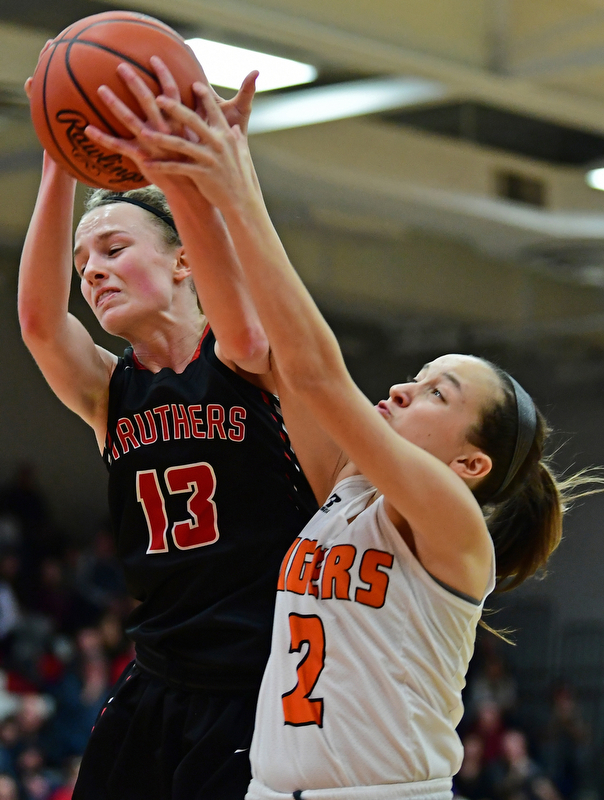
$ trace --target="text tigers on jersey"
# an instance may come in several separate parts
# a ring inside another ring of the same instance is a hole
[[[132,418],[122,417],[118,420],[113,436],[108,432],[107,437],[107,449],[114,460],[139,447],[153,444],[159,440],[166,441],[195,438],[200,439],[220,439],[241,442],[245,437],[245,429],[246,409],[240,406],[225,407],[219,404],[208,404],[204,409],[201,404],[188,406],[172,403],[145,410],[143,413],[135,413]]]
[[[309,593],[322,600],[337,599],[353,601],[376,608],[382,607],[385,601],[390,579],[388,573],[384,571],[392,568],[394,558],[391,553],[372,548],[362,551],[352,544],[340,544],[327,548],[320,547],[317,540],[305,539],[298,537],[291,546],[282,563],[277,590],[303,595]],[[353,589],[353,579],[357,574],[362,584]]]

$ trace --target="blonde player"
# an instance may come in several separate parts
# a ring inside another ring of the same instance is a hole
[[[85,752],[73,800],[242,800],[250,779],[249,751],[257,696],[270,645],[274,590],[283,554],[317,507],[284,432],[275,397],[267,390],[268,347],[220,216],[187,181],[163,181],[168,199],[154,186],[123,193],[100,190],[93,194],[76,229],[73,256],[81,291],[103,329],[129,342],[122,358],[95,344],[88,330],[67,310],[72,273],[72,227],[75,181],[47,156],[36,205],[22,255],[19,289],[19,312],[23,338],[55,394],[93,428],[109,474],[109,504],[117,551],[131,595],[139,601],[127,622],[127,632],[136,647],[136,660],[126,668],[97,720]],[[245,123],[251,106],[252,77],[226,109],[237,120]],[[165,91],[179,92],[160,62],[154,63]],[[137,83],[140,107],[155,111],[143,89]]]

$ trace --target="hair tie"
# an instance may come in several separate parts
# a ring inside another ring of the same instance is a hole
[[[127,197],[117,194],[103,198],[107,201],[112,202],[125,202],[139,207],[153,214],[172,228],[177,233],[177,229],[173,219],[171,216],[147,203],[131,197]]]
[[[533,400],[529,395],[512,376],[506,373],[514,391],[517,411],[517,431],[515,447],[509,468],[502,483],[493,496],[495,497],[502,493],[509,485],[524,462],[533,443],[535,436],[537,419],[535,406]]]

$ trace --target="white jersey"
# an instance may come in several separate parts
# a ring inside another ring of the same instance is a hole
[[[346,787],[371,787],[432,781],[450,791],[450,781],[462,762],[462,747],[455,730],[463,711],[461,695],[483,605],[465,598],[442,586],[421,566],[387,516],[382,497],[366,508],[374,489],[362,475],[341,480],[328,500],[297,538],[283,562],[279,580],[271,653],[260,691],[251,756],[254,785],[278,793]]]

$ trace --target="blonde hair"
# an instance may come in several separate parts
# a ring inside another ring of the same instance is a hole
[[[129,198],[143,202],[152,207],[166,217],[172,219],[172,214],[164,194],[159,188],[153,185],[122,192],[116,192],[111,190],[101,189],[91,190],[85,201],[85,214],[103,205],[110,205],[118,197]],[[150,221],[157,227],[166,246],[170,248],[182,245],[178,232],[160,217],[146,210],[142,209],[148,216]]]

